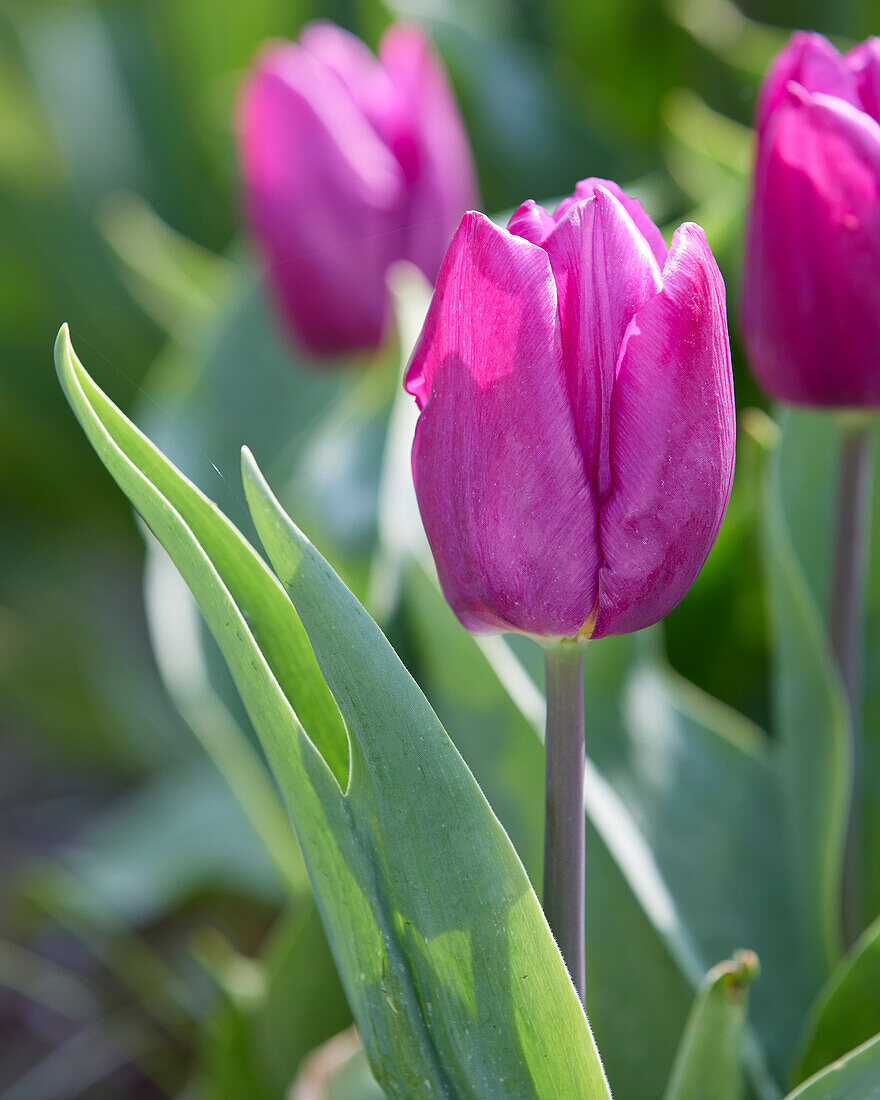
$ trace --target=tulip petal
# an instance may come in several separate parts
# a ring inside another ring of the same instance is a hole
[[[532,200],[526,200],[514,213],[509,220],[507,228],[509,232],[519,236],[535,244],[541,244],[556,223],[543,207]]]
[[[846,56],[847,63],[856,80],[863,107],[876,121],[880,122],[880,37],[871,37],[850,50]]]
[[[616,365],[627,326],[641,306],[661,288],[660,270],[645,239],[619,201],[600,185],[591,198],[572,204],[542,244],[548,254],[557,286],[565,362],[574,415],[586,467],[600,501],[610,489],[609,442],[610,405]]]
[[[547,254],[539,247],[494,225],[482,214],[470,213],[464,218],[443,261],[429,313],[407,375],[406,386],[421,408],[413,451],[413,471],[421,513],[446,598],[465,627],[478,633],[512,629],[547,636],[576,635],[594,607],[599,562],[596,535],[597,509],[579,449],[563,367],[555,285]]]
[[[759,143],[744,276],[743,325],[755,374],[770,393],[783,400],[823,405],[880,405],[880,125],[867,114],[834,97],[793,91],[786,103],[779,107]]]
[[[385,34],[380,44],[379,58],[394,91],[392,98],[394,109],[389,117],[383,136],[398,160],[408,185],[404,257],[418,266],[433,283],[444,253],[464,211],[476,206],[478,197],[473,161],[464,125],[444,71],[429,41],[416,26],[395,23]]]
[[[395,212],[403,201],[403,179],[396,161],[327,65],[296,44],[270,50],[262,59],[243,96],[240,119],[245,201],[250,223],[267,259],[269,282],[296,334],[314,351],[327,352],[378,344],[387,309],[384,273],[392,258],[401,255],[395,235]],[[352,266],[350,249],[356,246],[358,263]]]
[[[701,229],[688,223],[676,232],[663,275],[663,289],[634,317],[625,338],[611,405],[611,453],[612,491],[600,509],[599,533],[603,559],[599,577],[599,611],[594,637],[630,632],[657,622],[680,601],[699,572],[717,535],[730,493],[734,466],[735,412],[723,282]]]
[[[789,83],[797,83],[807,91],[831,95],[857,106],[861,105],[856,79],[847,61],[823,35],[813,32],[794,32],[785,48],[774,59],[762,85],[756,115],[756,128],[760,134],[772,114],[786,99]]]
[[[593,197],[599,188],[609,191],[622,205],[633,221],[636,227],[648,243],[659,267],[663,267],[668,251],[660,231],[645,211],[640,201],[626,194],[615,181],[593,177],[578,181],[573,197],[563,200],[556,211],[554,216],[558,222],[572,204],[580,200]]]
[[[369,47],[355,35],[328,20],[318,19],[306,24],[299,37],[300,46],[335,75],[356,105],[362,110],[379,132],[392,106],[392,89],[386,73]]]

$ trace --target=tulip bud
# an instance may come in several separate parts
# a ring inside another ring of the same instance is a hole
[[[551,215],[533,202],[524,203],[504,230],[479,213],[466,214],[445,256],[426,321],[407,373],[406,386],[420,407],[412,458],[417,499],[445,595],[463,625],[477,633],[513,630],[549,638],[627,633],[654,623],[678,603],[697,575],[716,537],[729,496],[734,466],[735,416],[723,281],[700,228],[688,223],[677,230],[668,254],[659,232],[639,205],[607,181],[587,180]]]
[[[781,400],[819,406],[880,406],[880,39],[870,39],[842,56],[822,35],[799,32],[794,35],[768,71],[760,96],[756,121],[758,147],[744,274],[742,315],[745,337],[756,377],[769,393]]]
[[[270,46],[260,57],[243,93],[240,112],[240,146],[246,214],[267,265],[268,280],[283,318],[298,340],[315,354],[332,354],[374,348],[380,344],[390,308],[384,273],[392,262],[403,259],[416,264],[433,283],[445,249],[464,211],[475,201],[476,189],[468,141],[442,67],[422,33],[413,26],[394,25],[384,34],[377,59],[359,39],[329,22],[313,22],[304,29],[298,42]]]

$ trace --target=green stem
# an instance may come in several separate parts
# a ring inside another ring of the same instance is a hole
[[[854,942],[862,930],[861,850],[860,837],[860,791],[862,752],[862,686],[865,608],[865,583],[872,483],[872,425],[864,421],[843,425],[839,461],[838,490],[829,614],[830,643],[843,681],[851,712],[852,760],[851,804],[844,860],[843,915],[844,935],[847,947]]]
[[[584,793],[585,749],[583,663],[584,647],[577,642],[566,641],[545,650],[547,718],[546,723],[546,803],[544,881],[544,911],[582,1003],[585,991],[585,818]]]

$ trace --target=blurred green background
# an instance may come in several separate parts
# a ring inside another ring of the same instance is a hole
[[[704,224],[728,284],[739,408],[762,404],[735,344],[739,254],[755,90],[766,63],[793,26],[816,28],[847,42],[880,30],[877,0],[753,0],[741,11],[725,0],[484,0],[305,2],[290,0],[0,0],[0,1000],[0,1094],[12,1100],[77,1097],[280,1097],[309,1051],[350,1023],[309,898],[285,906],[279,872],[245,817],[198,737],[248,727],[207,643],[204,668],[190,669],[186,635],[200,627],[173,617],[175,581],[153,551],[149,575],[150,621],[144,605],[144,541],[126,502],[95,458],[60,393],[51,364],[51,344],[62,320],[97,381],[240,523],[247,525],[238,484],[238,445],[248,442],[304,526],[362,596],[367,592],[391,366],[314,372],[275,332],[240,224],[233,119],[237,87],[262,40],[294,36],[309,17],[331,17],[375,44],[386,23],[399,16],[427,22],[452,76],[473,144],[486,211],[569,193],[576,179],[595,174],[632,184],[661,225],[691,217]],[[747,442],[723,536],[692,592],[665,624],[667,653],[675,670],[765,728],[770,724],[768,649],[754,479],[760,448]],[[457,636],[431,593],[417,583],[386,627],[422,682],[533,870],[539,857],[538,742],[505,741],[484,682],[474,675],[469,699],[428,639]],[[656,1074],[662,1083],[689,995],[677,991]],[[619,1095],[656,1095],[639,1068]],[[610,644],[596,677],[624,651]],[[678,988],[661,967],[649,980]],[[445,624],[426,639],[425,615]]]

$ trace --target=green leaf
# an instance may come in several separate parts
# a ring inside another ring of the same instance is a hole
[[[794,1082],[801,1082],[854,1047],[880,1032],[880,918],[864,933],[832,974],[813,1007],[796,1064]]]
[[[199,1092],[216,1100],[253,1100],[285,1097],[301,1065],[312,1051],[351,1024],[351,1016],[336,974],[334,963],[312,898],[280,917],[258,959],[243,958],[213,929],[202,929],[195,943],[198,956],[217,978],[226,995],[202,1032]],[[246,1092],[242,1081],[250,1082]]]
[[[836,479],[840,438],[840,420],[822,410],[797,410],[788,411],[779,459],[780,485],[792,541],[817,608],[824,612],[828,605],[832,537],[835,519]],[[880,772],[880,569],[876,564],[876,549],[880,544],[880,447],[875,449],[874,492],[868,562],[864,674],[863,756],[859,786],[861,822],[860,841],[862,859],[863,921],[865,927],[880,911],[880,786],[875,779]]]
[[[192,595],[160,543],[146,530],[146,554],[144,570],[144,602],[153,651],[160,676],[174,704],[217,769],[275,865],[279,878],[293,896],[310,895],[311,889],[300,850],[278,790],[259,751],[213,687],[203,644],[204,638],[199,613]],[[176,844],[166,847],[173,866],[179,859],[179,848]],[[138,860],[132,860],[132,870],[143,873]],[[225,841],[225,833],[210,833]]]
[[[842,863],[848,807],[850,774],[849,719],[843,690],[828,647],[822,617],[793,543],[783,493],[780,453],[771,460],[765,499],[765,554],[773,645],[774,699],[780,778],[786,801],[798,899],[802,912],[804,942],[802,968],[806,980],[817,989],[841,953],[840,898]],[[782,432],[789,430],[787,418]]]
[[[880,1100],[880,1034],[819,1073],[789,1095],[787,1100]]]
[[[691,1010],[663,1100],[738,1100],[742,1092],[742,1044],[748,1001],[748,989],[758,972],[757,956],[748,951],[737,952],[732,960],[718,964],[708,974]]]
[[[294,820],[338,967],[376,1078],[389,1095],[463,1098],[575,1096],[594,1099],[610,1095],[587,1021],[520,861],[480,790],[421,693],[369,616],[279,507],[250,460],[245,463],[245,485],[255,522],[298,609],[231,523],[153,447],[93,383],[72,351],[66,329],[61,329],[55,358],[64,391],[97,453],[181,571],[226,657]]]
[[[246,494],[259,535],[306,628],[322,672],[341,709],[351,736],[351,777],[345,800],[361,835],[347,858],[369,863],[362,873],[378,879],[373,911],[402,957],[389,953],[389,965],[407,967],[394,993],[413,1023],[422,1015],[416,1001],[426,1005],[426,1025],[436,1018],[441,1034],[426,1036],[438,1061],[439,1081],[456,1096],[508,1095],[524,1089],[527,1095],[607,1095],[607,1087],[585,1017],[571,996],[571,983],[559,970],[560,959],[518,856],[426,700],[374,622],[279,506],[246,451],[242,465]],[[331,901],[317,883],[320,897],[329,908]],[[450,807],[455,807],[454,827],[450,827]],[[348,989],[350,998],[365,991]]]

